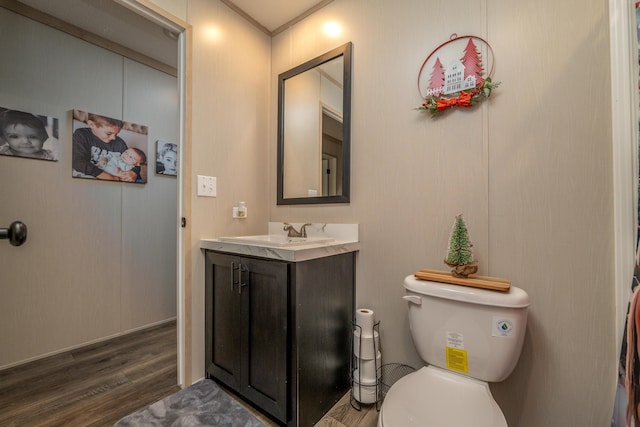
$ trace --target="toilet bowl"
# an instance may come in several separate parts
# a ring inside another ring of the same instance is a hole
[[[419,354],[428,365],[400,379],[389,389],[382,404],[378,420],[378,427],[507,427],[506,419],[490,392],[488,382],[497,382],[506,379],[512,372],[519,358],[524,338],[529,301],[526,292],[512,285],[507,293],[443,283],[418,280],[412,275],[406,277],[404,283],[406,294],[403,298],[409,302],[409,325],[414,344]]]
[[[487,383],[432,366],[427,366],[398,380],[387,393],[379,414],[377,427],[507,427],[506,421],[500,409],[491,394]]]

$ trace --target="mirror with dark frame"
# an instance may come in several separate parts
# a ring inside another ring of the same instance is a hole
[[[352,43],[347,43],[279,75],[278,86],[277,205],[344,203],[350,202],[350,128]]]

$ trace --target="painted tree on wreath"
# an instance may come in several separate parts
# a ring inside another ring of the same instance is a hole
[[[430,81],[428,88],[433,94],[440,93],[443,89],[445,82],[445,75],[444,68],[439,58],[436,58],[436,61],[433,67],[432,74],[431,72],[429,83]]]
[[[464,50],[464,56],[460,59],[464,66],[464,76],[465,80],[469,75],[475,76],[477,85],[481,84],[484,80],[482,76],[484,70],[482,66],[481,58],[480,54],[477,50],[476,46],[473,42],[473,38],[469,38],[467,45]]]

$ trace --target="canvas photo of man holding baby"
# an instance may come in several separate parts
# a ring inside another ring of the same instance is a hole
[[[73,124],[72,165],[74,177],[135,183],[147,183],[147,160],[148,130],[146,126],[132,123],[98,114],[85,112],[80,110],[73,110]]]

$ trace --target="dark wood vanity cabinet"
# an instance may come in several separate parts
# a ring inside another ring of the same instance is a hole
[[[284,420],[287,412],[286,378],[287,374],[287,338],[288,264],[207,251],[206,299],[207,303],[207,374],[219,380],[279,420]]]
[[[355,264],[355,252],[351,252],[298,262],[275,260],[207,250],[205,256],[206,274],[205,301],[206,375],[224,384],[250,403],[282,424],[289,426],[313,426],[348,390],[350,385],[349,368],[354,310]]]

